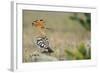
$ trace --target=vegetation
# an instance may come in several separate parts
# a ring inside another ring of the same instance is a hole
[[[91,49],[84,46],[86,45],[82,43],[74,50],[70,49],[66,49],[65,53],[66,52],[67,59],[70,60],[74,60],[72,59],[76,60],[89,59],[91,59]]]
[[[91,29],[91,14],[89,13],[84,13],[84,15],[86,19],[85,20],[79,17],[78,18],[78,13],[74,13],[74,15],[69,18],[73,20],[74,20],[80,23],[86,30],[90,31]]]

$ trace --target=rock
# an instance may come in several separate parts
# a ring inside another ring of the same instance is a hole
[[[44,54],[38,52],[34,52],[34,53],[30,55],[30,58],[31,62],[35,62],[48,61],[57,61],[57,58]]]

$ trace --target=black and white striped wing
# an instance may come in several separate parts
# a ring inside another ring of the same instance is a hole
[[[36,44],[37,44],[39,48],[44,48],[45,50],[48,46],[49,48],[49,42],[47,38],[37,38]]]

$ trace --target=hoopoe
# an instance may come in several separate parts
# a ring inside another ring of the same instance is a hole
[[[43,53],[52,53],[54,51],[50,48],[48,38],[47,39],[46,34],[44,30],[47,29],[45,27],[45,23],[42,19],[40,20],[36,20],[32,22],[32,26],[34,26],[38,29],[36,30],[40,30],[39,31],[41,35],[41,36],[38,37],[36,41],[36,45],[40,48],[42,48],[46,51],[43,51]]]

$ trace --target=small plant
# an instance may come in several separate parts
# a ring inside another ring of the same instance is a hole
[[[68,49],[64,52],[66,52],[67,59],[70,60],[78,60],[87,59],[91,59],[91,52],[90,48],[88,48],[84,45],[86,44],[81,43],[75,50],[69,49]]]

